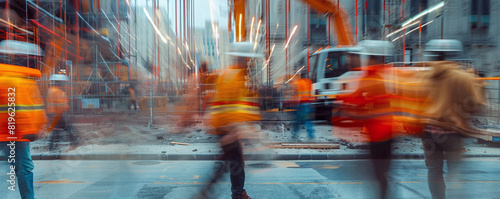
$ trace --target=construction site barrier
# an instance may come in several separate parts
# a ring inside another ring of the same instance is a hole
[[[167,96],[153,96],[152,98],[148,97],[139,97],[137,101],[137,105],[139,106],[138,111],[139,109],[139,114],[147,116],[148,115],[150,115],[150,107],[152,107],[153,111],[153,115],[166,115],[168,114],[167,109],[167,100],[168,102]]]

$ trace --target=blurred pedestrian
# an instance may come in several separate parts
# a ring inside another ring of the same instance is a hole
[[[131,110],[131,106],[133,106],[135,111],[136,109],[137,111],[136,97],[135,92],[131,85],[130,84],[127,88],[129,95],[128,110]]]
[[[235,65],[225,70],[220,76],[216,85],[216,93],[209,109],[213,117],[211,124],[215,129],[214,133],[220,136],[220,143],[223,153],[220,157],[225,163],[216,165],[214,176],[203,190],[199,197],[204,198],[208,197],[209,190],[221,177],[225,173],[229,170],[230,176],[232,196],[233,199],[248,199],[250,198],[244,188],[245,180],[244,160],[241,139],[245,139],[256,135],[249,135],[252,123],[260,120],[259,110],[259,106],[255,97],[251,95],[245,83],[246,79],[247,64],[248,58],[257,57],[261,57],[257,54],[247,53],[243,50],[254,49],[249,42],[231,44],[232,52],[227,53],[235,58]]]
[[[2,193],[19,190],[21,198],[33,199],[35,195],[34,191],[33,172],[34,166],[30,152],[30,143],[41,136],[40,131],[47,122],[43,101],[39,88],[34,78],[40,78],[41,74],[39,70],[22,66],[11,65],[2,63],[0,66],[0,102],[2,109],[0,116],[1,121],[0,136],[0,150],[5,156],[9,165],[9,172],[7,173],[9,186],[1,189],[10,189],[2,191]],[[14,46],[18,50],[25,46],[38,48],[33,52],[43,52],[37,45],[23,42],[13,41],[9,41],[10,46]],[[15,56],[27,56],[20,54],[31,51],[29,50],[17,52]],[[0,46],[2,52],[6,52],[5,45]],[[39,54],[30,54],[30,56],[42,56]]]
[[[203,61],[200,65],[200,69],[198,73],[192,73],[188,79],[187,90],[188,92],[183,96],[183,100],[181,102],[178,106],[182,106],[184,112],[177,126],[184,128],[192,125],[196,123],[196,116],[203,116],[207,105],[210,100],[213,96],[213,91],[215,90],[214,85],[217,78],[217,74],[210,74],[208,71],[207,63]]]
[[[383,77],[386,70],[384,63],[386,58],[392,56],[394,45],[390,42],[386,41],[366,40],[358,43],[359,51],[353,52],[361,56],[362,68],[364,72],[364,76],[360,79],[358,89],[352,93],[340,96],[340,94],[337,99],[345,102],[356,101],[358,108],[362,114],[362,119],[364,123],[364,127],[363,131],[369,135],[370,147],[371,158],[375,176],[380,186],[380,198],[388,198],[388,174],[392,155],[393,123],[393,113],[391,109],[391,104]]]
[[[314,114],[314,110],[310,103],[315,99],[311,96],[312,86],[312,81],[305,77],[305,73],[302,73],[303,77],[293,81],[292,84],[295,85],[296,91],[296,100],[295,98],[296,103],[295,107],[296,111],[295,117],[295,121],[293,125],[293,129],[292,133],[293,139],[297,139],[299,135],[300,127],[301,124],[304,124],[307,130],[309,139],[315,139],[314,131],[315,132],[313,123],[312,122],[312,115]]]
[[[51,122],[50,128],[52,131],[49,138],[50,141],[49,146],[49,150],[53,150],[54,144],[56,140],[60,138],[62,133],[66,132],[70,137],[71,144],[73,148],[78,145],[79,141],[77,136],[73,130],[73,129],[69,127],[68,120],[66,113],[69,109],[69,101],[66,94],[63,90],[64,85],[63,84],[68,81],[67,76],[62,74],[52,74],[49,80],[52,81],[52,85],[49,89],[46,97],[47,105],[47,114]]]
[[[475,75],[460,69],[461,64],[451,61],[445,61],[455,57],[458,52],[462,51],[462,45],[460,41],[454,40],[431,40],[426,44],[425,51],[427,56],[433,59],[427,64],[432,68],[431,73],[426,80],[426,87],[429,91],[426,103],[427,107],[424,112],[424,120],[425,127],[422,141],[425,154],[426,165],[428,169],[428,185],[433,199],[446,199],[446,188],[443,168],[445,158],[448,172],[447,177],[449,181],[454,180],[458,172],[463,147],[462,140],[462,134],[467,134],[472,131],[468,121],[472,113],[479,111],[479,108],[486,103],[483,88],[480,82],[477,80]],[[460,194],[455,193],[454,198],[460,197]]]

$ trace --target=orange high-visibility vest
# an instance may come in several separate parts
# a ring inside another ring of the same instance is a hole
[[[212,124],[215,128],[225,126],[232,123],[239,122],[256,121],[260,120],[259,105],[256,97],[248,97],[248,89],[245,85],[245,70],[241,69],[228,69],[218,78],[216,91],[217,91],[209,109],[213,117]],[[222,132],[215,132],[214,133],[219,134]]]
[[[48,114],[52,114],[63,113],[69,110],[69,105],[68,100],[64,91],[63,92],[60,88],[53,86],[49,88],[49,89],[47,97],[47,110],[46,110]]]
[[[364,129],[368,134],[371,142],[377,142],[390,140],[393,136],[393,111],[391,108],[391,99],[386,97],[388,94],[385,87],[384,80],[378,73],[377,68],[381,68],[384,66],[378,65],[379,66],[374,66],[368,70],[364,77],[359,82],[359,88],[353,93],[339,97],[345,103],[358,105],[358,107],[346,115],[349,115],[346,117],[356,117],[364,121]]]
[[[135,96],[135,92],[132,88],[128,88],[128,90],[130,93],[129,100],[133,101],[136,100]]]
[[[41,75],[40,71],[35,69],[19,66],[3,64],[0,64],[0,141],[31,141],[37,138],[39,132],[46,123],[47,121],[42,97],[40,91],[33,78],[39,78]]]
[[[297,86],[297,97],[300,102],[304,103],[313,101],[315,99],[311,96],[312,88],[312,81],[306,78],[302,78],[293,83]]]

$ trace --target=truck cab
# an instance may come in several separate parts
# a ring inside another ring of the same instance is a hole
[[[350,53],[348,52],[353,52],[357,50],[356,48],[328,48],[330,49],[325,49],[313,54],[310,58],[310,64],[309,77],[313,83],[313,87],[312,94],[321,97],[345,93],[349,93],[355,86],[357,82],[351,80],[361,78],[363,73],[362,71],[353,71],[352,69],[360,67],[359,60],[359,55]]]
[[[354,47],[347,47],[345,48],[329,48],[321,50],[311,55],[309,59],[310,62],[309,77],[313,83],[312,94],[318,98],[312,104],[316,111],[315,119],[320,120],[325,120],[329,121],[331,117],[331,113],[334,106],[335,95],[353,92],[357,87],[358,81],[363,75],[363,71],[353,71],[354,68],[360,68],[359,54],[349,53],[359,51],[359,49]]]

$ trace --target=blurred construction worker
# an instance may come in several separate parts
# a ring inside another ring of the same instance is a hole
[[[30,152],[30,142],[41,136],[41,130],[47,122],[43,101],[39,88],[34,78],[40,78],[41,74],[39,70],[22,66],[6,64],[5,60],[1,59],[0,70],[0,102],[2,111],[0,113],[1,124],[0,133],[0,151],[4,153],[10,168],[7,174],[8,187],[2,193],[6,194],[7,191],[16,191],[18,188],[21,198],[34,199],[34,191],[33,172],[34,166]],[[43,52],[37,45],[24,42],[5,40],[0,43],[0,54],[5,55],[12,55],[6,46],[16,47],[15,56],[22,56],[29,57],[26,55],[41,57]],[[29,53],[34,51],[39,53]],[[5,45],[7,41],[9,44]],[[31,51],[33,47],[35,50]]]
[[[215,174],[209,183],[203,190],[200,197],[206,198],[213,184],[217,182],[221,177],[228,169],[230,173],[232,197],[234,199],[250,199],[244,188],[245,178],[243,151],[240,140],[251,136],[249,130],[252,123],[260,120],[259,110],[259,106],[255,97],[251,95],[245,83],[246,79],[247,64],[248,58],[252,58],[261,57],[261,55],[252,53],[253,45],[247,42],[231,44],[231,52],[226,53],[234,57],[235,64],[227,69],[220,75],[216,85],[216,92],[209,109],[213,117],[211,124],[215,129],[214,133],[220,136],[220,143],[223,153],[220,159],[226,162],[216,166]]]
[[[305,77],[305,73],[301,73],[304,75],[302,77],[296,80],[292,83],[296,88],[296,110],[295,121],[293,125],[293,139],[297,139],[299,135],[300,127],[301,123],[305,125],[307,130],[309,139],[315,139],[314,131],[314,127],[312,121],[312,115],[314,112],[313,108],[310,103],[315,99],[311,96],[312,86],[312,81]]]
[[[390,99],[384,97],[388,94],[383,76],[385,69],[384,60],[388,57],[392,56],[394,46],[390,41],[366,40],[358,43],[359,51],[353,52],[360,55],[362,67],[364,72],[364,77],[359,80],[359,88],[349,95],[338,96],[339,100],[349,101],[350,100],[357,101],[358,105],[364,114],[363,118],[364,122],[364,130],[369,136],[371,156],[375,174],[380,186],[380,198],[386,198],[388,191],[388,181],[387,177],[390,165],[392,151],[393,125],[393,115],[392,115]]]
[[[186,87],[187,93],[183,97],[180,104],[177,106],[182,106],[184,113],[181,117],[178,124],[181,128],[190,126],[196,123],[196,116],[202,116],[206,110],[207,105],[212,97],[215,89],[215,82],[217,79],[217,74],[210,74],[208,71],[207,62],[200,62],[200,69],[198,73],[192,73],[188,80],[187,89]]]
[[[474,74],[460,69],[461,64],[449,60],[456,57],[462,50],[462,45],[460,41],[454,40],[430,40],[425,47],[426,56],[434,61],[427,63],[431,68],[431,74],[426,80],[426,88],[429,92],[424,113],[424,117],[423,121],[426,125],[424,129],[423,142],[423,148],[425,153],[426,165],[428,169],[428,184],[431,194],[434,199],[446,199],[446,187],[443,175],[444,158],[446,159],[448,180],[453,180],[457,174],[463,146],[462,141],[462,136],[468,134],[473,131],[469,124],[468,120],[472,113],[479,111],[480,107],[486,104],[484,93],[481,85]],[[460,194],[456,193],[449,198],[459,198]]]
[[[135,92],[131,85],[130,84],[127,88],[129,95],[128,111],[129,110],[131,110],[131,106],[133,106],[135,111],[136,109],[137,111],[136,97]]]
[[[48,79],[52,82],[52,86],[49,89],[47,93],[46,100],[47,104],[46,108],[47,114],[51,122],[50,128],[52,131],[50,137],[49,150],[53,150],[55,140],[61,137],[62,132],[66,132],[70,136],[70,140],[73,147],[79,143],[77,136],[73,130],[69,127],[67,115],[65,113],[69,111],[69,100],[65,92],[63,91],[64,83],[69,80],[67,76],[62,74],[54,74]]]

